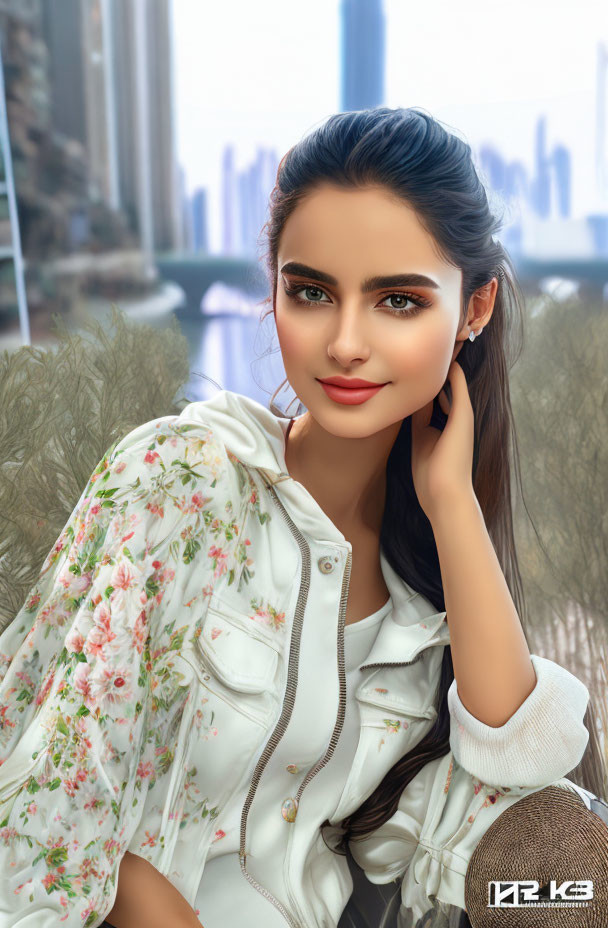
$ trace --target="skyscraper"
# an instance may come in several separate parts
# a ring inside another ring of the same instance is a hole
[[[236,169],[234,145],[225,146],[222,163],[222,253],[244,255],[257,257],[261,231],[268,218],[268,200],[276,179],[278,159],[275,149],[268,150],[258,146],[254,160],[240,171]]]
[[[127,4],[119,0],[106,0],[103,5],[108,24],[108,41],[107,52],[114,77],[114,94],[111,103],[116,130],[115,156],[120,204],[140,228],[144,247],[167,251],[181,241],[178,178],[176,164],[172,76],[173,70],[171,41],[170,0],[133,0]]]
[[[382,0],[341,0],[341,61],[342,65],[341,86],[341,111],[358,110],[380,105],[384,102],[385,46],[385,20]]]
[[[48,48],[53,128],[67,138],[77,140],[85,148],[89,172],[90,195],[114,209],[123,209],[146,251],[171,249],[181,242],[181,234],[173,118],[172,62],[170,0],[46,0],[41,6],[44,26],[44,38]]]
[[[192,217],[192,246],[194,251],[206,253],[209,251],[207,192],[205,188],[198,188],[193,194],[191,203]]]

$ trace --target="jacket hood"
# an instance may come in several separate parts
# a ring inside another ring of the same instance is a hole
[[[281,482],[281,493],[288,499],[291,511],[296,514],[298,526],[313,537],[351,548],[350,544],[303,485],[290,476],[285,459],[286,433],[291,418],[277,416],[254,399],[230,390],[221,390],[211,399],[189,403],[180,414],[180,420],[198,422],[210,427],[216,436],[244,465],[258,469],[273,483]],[[400,660],[409,661],[422,649],[430,644],[449,644],[449,629],[445,621],[446,611],[435,612],[432,603],[403,580],[390,564],[381,549],[380,554],[381,569],[392,601],[392,608],[387,621],[383,622],[365,665],[393,661],[395,654],[399,654]]]

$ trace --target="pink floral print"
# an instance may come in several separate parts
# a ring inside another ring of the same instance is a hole
[[[278,610],[267,602],[265,606],[258,600],[252,599],[250,603],[252,611],[250,618],[274,632],[280,632],[284,630],[285,626],[285,612]]]
[[[16,617],[0,637],[0,864],[14,898],[37,904],[39,913],[88,928],[99,924],[110,909],[119,862],[137,826],[146,795],[170,772],[177,749],[177,729],[170,724],[169,711],[176,711],[167,690],[166,659],[182,642],[184,630],[153,623],[161,603],[172,595],[176,563],[190,564],[199,550],[205,551],[215,577],[234,568],[229,553],[239,530],[227,505],[221,514],[213,511],[213,489],[222,473],[221,447],[210,439],[210,431],[167,417],[144,424],[110,447],[94,471],[62,533],[44,561],[37,581]],[[194,778],[186,773],[183,815],[201,819],[220,814],[197,792]],[[215,738],[218,730],[199,708],[194,722],[200,737]],[[150,846],[164,839],[159,833],[146,832]],[[36,725],[36,742],[22,737]]]

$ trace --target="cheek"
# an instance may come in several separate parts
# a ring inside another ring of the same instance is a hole
[[[318,346],[319,333],[313,327],[299,324],[297,320],[277,311],[275,319],[277,335],[286,371],[294,364],[299,364],[307,360]]]
[[[415,385],[422,395],[439,392],[445,379],[445,372],[449,366],[454,346],[454,336],[450,327],[443,325],[433,325],[431,326],[421,326],[415,331],[405,332],[402,338],[396,338],[386,343],[390,358],[389,363],[399,381],[410,390]]]
[[[275,319],[278,339],[282,349],[289,351],[297,347],[297,333],[294,326],[290,324],[288,319],[278,312],[277,313]]]

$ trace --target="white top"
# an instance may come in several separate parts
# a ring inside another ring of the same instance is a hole
[[[232,805],[236,816],[229,822],[221,817],[217,819],[218,831],[226,832],[211,848],[199,886],[194,907],[204,928],[227,928],[241,923],[246,912],[246,924],[252,928],[286,928],[286,920],[277,908],[249,883],[242,873],[238,855],[240,814],[245,795],[244,791],[242,801]],[[305,792],[297,816],[298,827],[314,833],[336,807],[356,750],[360,725],[354,694],[358,682],[359,668],[365,661],[375,641],[383,620],[390,613],[392,602],[390,597],[379,610],[356,622],[345,626],[344,641],[347,698],[344,725],[333,756],[324,769],[320,771]],[[287,827],[279,812],[282,796],[277,792],[283,788],[268,767],[257,790],[255,804],[266,808],[269,822],[276,826],[265,829],[264,853],[275,857],[278,882],[273,888],[275,892],[280,882],[283,841],[296,824]],[[304,723],[293,728],[291,724],[276,750],[274,759],[282,772],[289,765],[299,766],[305,772],[316,760],[307,749],[307,734],[310,729]],[[306,683],[314,687],[315,674],[308,671],[315,665],[303,662],[298,688],[300,718],[304,721],[307,712]],[[288,898],[288,892],[284,887],[278,898]],[[327,742],[332,734],[327,731]]]

